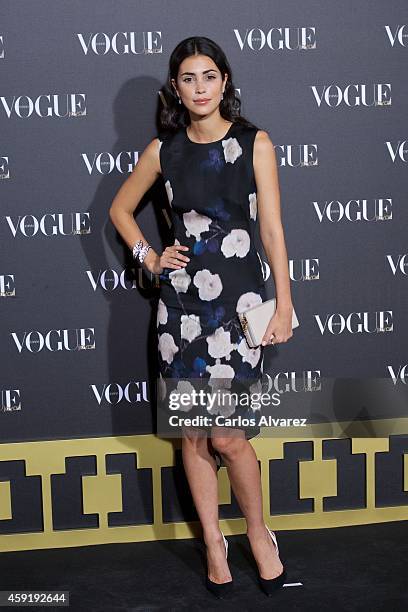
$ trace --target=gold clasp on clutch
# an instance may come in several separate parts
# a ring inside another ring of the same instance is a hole
[[[244,314],[242,314],[241,317],[241,321],[244,333],[246,333],[248,325],[248,322]]]

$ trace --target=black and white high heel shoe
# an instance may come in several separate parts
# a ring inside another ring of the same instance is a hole
[[[206,579],[206,585],[207,589],[213,593],[217,598],[221,599],[225,597],[231,590],[233,581],[231,580],[225,583],[218,583],[214,582],[209,578],[207,572]],[[222,534],[225,548],[225,553],[227,559],[228,556],[228,542],[225,537],[221,531]]]
[[[281,587],[282,587],[287,577],[286,570],[284,566],[282,573],[276,577],[271,579],[266,579],[261,577],[260,574],[258,575],[260,584],[262,589],[267,596],[272,596],[275,591]],[[270,530],[266,524],[265,526],[269,533],[277,552],[279,558],[279,550],[276,536],[274,532]]]

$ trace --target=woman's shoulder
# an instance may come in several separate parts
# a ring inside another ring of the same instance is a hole
[[[269,154],[271,150],[274,150],[274,145],[272,141],[268,130],[253,124],[243,124],[242,122],[236,130],[237,139],[243,144],[247,143],[248,145],[255,154],[255,158],[264,158]]]
[[[262,128],[257,128],[256,135],[256,139],[257,141],[262,143],[264,142],[268,142],[271,140],[270,135],[268,131]]]
[[[268,130],[261,127],[256,127],[255,131],[254,142],[254,147],[262,152],[263,151],[272,145],[273,145],[270,134]]]
[[[269,135],[268,131],[263,128],[258,126],[251,123],[242,123],[238,121],[235,127],[237,134],[246,134],[252,138],[260,142],[269,140]]]

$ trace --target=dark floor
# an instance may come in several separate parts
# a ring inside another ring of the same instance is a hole
[[[0,558],[0,589],[63,590],[70,591],[70,610],[164,610],[230,610],[236,612],[243,610],[260,610],[301,611],[314,610],[408,611],[408,593],[407,578],[408,534],[407,521],[362,526],[315,530],[277,532],[280,553],[288,572],[288,583],[301,582],[302,586],[284,587],[271,598],[266,597],[260,590],[256,581],[257,571],[246,536],[228,536],[230,569],[234,579],[234,593],[227,602],[218,600],[204,587],[205,565],[204,551],[199,540],[177,540],[143,543],[117,544],[34,551],[1,553]]]

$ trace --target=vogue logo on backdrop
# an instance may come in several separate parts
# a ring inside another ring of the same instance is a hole
[[[273,51],[280,50],[304,50],[316,48],[316,27],[303,26],[305,27],[273,27],[266,31],[259,28],[248,29],[242,33],[237,29],[233,30],[241,50],[246,46],[253,51],[259,51],[265,48]]]
[[[401,254],[397,256],[397,260],[395,263],[392,255],[386,255],[386,258],[390,266],[392,272],[395,277],[398,269],[403,276],[408,276],[408,260],[407,262],[408,253],[404,253],[406,254]]]
[[[80,328],[71,330],[65,329],[60,330],[54,329],[50,330],[45,334],[35,330],[28,332],[24,332],[21,340],[16,332],[10,332],[19,353],[25,349],[31,353],[38,353],[43,350],[47,350],[51,352],[60,351],[71,351],[95,349],[95,328]]]
[[[408,32],[406,31],[407,25],[405,24],[403,25],[398,25],[394,31],[394,32],[391,31],[391,27],[388,25],[384,26],[390,43],[393,48],[397,41],[401,46],[406,47],[408,40]]]
[[[389,141],[385,143],[389,154],[393,163],[398,159],[404,162],[408,162],[408,140],[401,141],[401,139],[398,143],[394,144]]]
[[[85,152],[81,154],[89,174],[91,175],[95,169],[97,173],[104,175],[110,175],[115,169],[122,174],[131,173],[138,160],[139,152],[122,151],[115,156],[108,152],[102,152],[93,155],[93,159],[89,157]]]
[[[288,166],[292,167],[313,166],[318,166],[317,149],[317,144],[300,144],[298,145],[274,145],[275,151],[278,150],[278,156],[279,166],[282,167]],[[283,154],[279,156],[280,151]]]
[[[131,54],[141,54],[162,53],[162,33],[159,31],[148,31],[144,32],[117,32],[113,34],[108,34],[104,32],[86,34],[76,33],[82,49],[86,56],[90,51],[97,55],[105,55],[111,52],[118,55]]]
[[[296,281],[304,281],[317,280],[319,277],[319,259],[301,259],[295,264],[294,260],[289,260],[289,272],[291,280]],[[269,263],[261,258],[257,251],[257,255],[260,262],[264,282],[266,282],[271,274]]]
[[[104,399],[107,404],[112,405],[118,404],[124,401],[131,404],[138,403],[142,401],[148,401],[147,390],[147,381],[143,381],[140,383],[135,381],[131,381],[124,387],[123,387],[117,383],[104,384],[100,391],[95,384],[90,385],[98,404],[101,405]]]
[[[0,275],[0,297],[10,297],[16,295],[14,274],[7,274],[5,275]]]
[[[352,222],[363,221],[384,221],[392,219],[392,198],[377,198],[372,200],[362,199],[354,199],[344,203],[337,201],[326,201],[320,204],[316,201],[312,202],[319,221],[322,222],[323,218],[327,218],[330,222],[338,222],[345,220]]]
[[[301,259],[295,264],[294,260],[289,260],[289,273],[291,280],[296,281],[302,281],[319,280],[319,259]]]
[[[4,58],[5,57],[4,42],[2,34],[0,37],[0,59]]]
[[[0,179],[6,179],[10,178],[9,165],[9,158],[5,156],[1,157],[0,158]]]
[[[47,117],[56,117],[60,118],[86,116],[85,94],[72,93],[70,94],[42,94],[33,99],[27,95],[13,96],[12,98],[0,97],[1,103],[8,118],[10,118],[15,115],[19,118],[28,118],[32,116]]]
[[[274,374],[273,379],[266,371],[264,374],[265,378],[271,381],[267,389],[263,392],[270,393],[272,388],[277,392],[282,394],[289,392],[312,392],[321,391],[322,387],[321,382],[321,370],[307,370],[300,373],[293,371],[282,371]]]
[[[90,219],[90,212],[74,212],[72,213],[46,213],[39,219],[33,215],[26,215],[13,218],[7,215],[5,218],[14,238],[18,235],[22,235],[26,237],[32,237],[41,234],[48,236],[65,235],[63,236],[91,234]]]
[[[378,83],[370,85],[364,84],[350,84],[345,87],[341,87],[333,84],[320,86],[310,85],[318,108],[324,101],[328,107],[333,108],[337,107],[342,104],[349,107],[354,107],[363,106],[367,107],[376,106],[390,106],[392,102],[391,99],[391,84]]]
[[[343,315],[340,313],[334,313],[330,315],[326,315],[324,322],[319,314],[314,315],[320,331],[322,335],[327,331],[334,335],[339,335],[346,331],[352,334],[359,333],[370,333],[389,332],[393,331],[393,324],[392,319],[393,315],[393,311],[382,311],[370,312],[367,311],[363,312],[353,312],[347,315]]]
[[[391,378],[395,385],[399,381],[400,381],[404,384],[408,384],[408,364],[404,364],[403,366],[399,366],[397,371],[394,371],[394,367],[390,365],[388,366],[387,367],[390,374]]]
[[[114,291],[120,287],[126,290],[137,289],[137,282],[135,278],[128,279],[129,275],[129,269],[125,268],[119,275],[115,270],[111,269],[100,270],[96,277],[92,271],[88,270],[86,272],[92,287],[95,292],[99,286],[106,291]],[[132,273],[134,273],[136,269],[132,268]]]
[[[4,412],[14,411],[17,410],[21,410],[21,401],[20,397],[21,393],[19,389],[1,389],[1,410]]]

